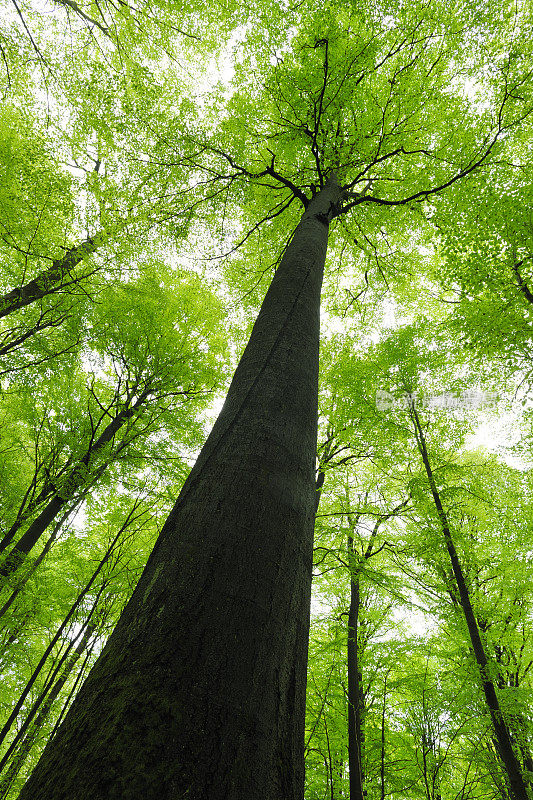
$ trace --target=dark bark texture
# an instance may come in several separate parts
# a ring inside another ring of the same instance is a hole
[[[224,407],[164,527],[134,593],[115,630],[64,721],[20,795],[20,800],[255,800],[303,800],[304,717],[314,515],[316,502],[315,477],[320,289],[326,252],[328,225],[339,205],[340,189],[333,178],[309,204],[281,261],[229,390]]]

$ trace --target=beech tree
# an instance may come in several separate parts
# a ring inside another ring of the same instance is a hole
[[[375,562],[374,537],[413,487],[412,463],[405,464],[405,439],[381,436],[370,412],[387,357],[401,349],[372,350],[367,322],[386,312],[383,300],[427,312],[450,331],[449,316],[424,292],[448,295],[439,277],[454,263],[454,206],[465,208],[479,185],[513,186],[514,164],[529,136],[533,106],[527,9],[466,2],[452,9],[388,3],[332,4],[269,8],[249,7],[232,34],[234,78],[204,92],[193,85],[219,38],[230,35],[227,17],[210,5],[215,33],[197,45],[198,17],[194,8],[172,29],[174,8],[151,9],[59,3],[48,29],[40,9],[14,9],[25,33],[19,54],[10,40],[3,51],[15,120],[23,98],[31,100],[21,139],[10,140],[27,159],[21,165],[5,153],[12,193],[5,192],[2,342],[6,364],[2,408],[6,442],[15,416],[13,404],[32,380],[61,396],[61,375],[75,367],[83,377],[95,349],[104,372],[118,355],[141,360],[145,383],[162,374],[156,394],[136,384],[129,400],[89,400],[90,444],[65,457],[54,450],[18,465],[9,443],[3,507],[33,533],[43,514],[56,525],[34,561],[13,585],[4,602],[8,648],[23,639],[43,667],[54,655],[32,632],[33,608],[40,600],[39,581],[84,550],[75,540],[77,502],[90,515],[104,500],[101,489],[72,479],[78,465],[97,470],[101,439],[128,406],[164,424],[160,438],[148,421],[145,440],[136,437],[128,470],[116,467],[109,503],[155,473],[161,481],[151,495],[164,519],[138,584],[119,589],[126,605],[108,641],[95,646],[95,662],[19,798],[243,798],[304,798],[305,705],[314,525],[317,508],[335,491],[341,466],[352,470],[360,459],[376,460],[390,486],[385,509],[364,512],[381,524],[359,555],[354,525],[342,545],[352,603],[343,633],[346,650],[346,723],[318,714],[329,796],[348,788],[360,800],[366,787],[378,796],[435,798],[446,791],[443,746],[431,732],[444,712],[428,702],[430,678],[413,682],[417,720],[394,704],[409,701],[400,675],[371,638],[360,652],[361,582],[384,582],[394,602],[410,606],[398,580],[415,585],[400,527]],[[223,369],[223,331],[238,364],[219,415],[187,478],[180,447],[198,441],[197,413],[205,407],[205,396],[188,417],[164,400],[204,375],[214,389]],[[527,769],[500,709],[487,697],[498,694],[484,645],[475,623],[487,664],[477,659],[497,741],[495,778],[513,800],[529,798]],[[413,416],[418,445],[409,456],[421,458],[445,541],[454,539],[420,421]],[[324,272],[327,345],[344,355],[337,374],[324,380],[318,440],[320,309]],[[346,332],[358,319],[359,347],[377,353],[376,361],[361,358],[356,373],[371,394],[353,399],[351,339],[328,333],[330,318]],[[34,79],[50,91],[49,128],[32,144],[40,100],[23,82],[26,53],[38,61]],[[25,744],[11,729],[29,694],[8,713],[5,787],[13,785]],[[449,779],[449,796],[486,791],[487,775],[476,768],[474,783],[458,767]],[[331,695],[341,716],[340,664],[316,691],[325,709]],[[160,314],[179,263],[185,288],[171,315]],[[68,13],[76,47],[62,60],[56,26]],[[186,365],[175,337],[179,327],[195,331]],[[66,192],[48,203],[40,185],[54,176]],[[410,775],[395,780],[393,748],[410,766]],[[50,468],[65,476],[72,491],[58,494]],[[471,752],[490,751],[492,734],[483,731]],[[392,650],[407,662],[416,648],[396,641]],[[126,298],[138,280],[154,294]],[[514,721],[526,731],[529,711],[523,706]],[[62,696],[72,675],[57,671]],[[453,743],[463,741],[459,728],[445,727]],[[517,289],[526,299],[527,282],[519,274]],[[358,673],[369,676],[366,700]],[[147,348],[138,345],[148,328],[152,334]],[[19,219],[13,197],[25,199]],[[378,591],[375,603],[393,611]],[[433,592],[446,609],[446,591]],[[436,587],[416,588],[426,599]],[[371,769],[360,770],[365,749]],[[221,323],[220,300],[229,312]],[[420,550],[434,542],[421,536]]]

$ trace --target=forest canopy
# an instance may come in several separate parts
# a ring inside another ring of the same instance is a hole
[[[531,365],[533,309],[533,9],[528,2],[362,0],[259,3],[101,0],[8,0],[0,12],[0,800],[179,800],[533,800],[533,522]]]

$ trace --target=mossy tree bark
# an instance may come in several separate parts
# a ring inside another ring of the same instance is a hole
[[[153,800],[303,800],[305,694],[314,517],[316,502],[315,475],[320,294],[329,222],[338,212],[342,191],[333,175],[308,204],[267,293],[219,417],[163,529],[135,591],[116,628],[58,732],[20,794],[20,800]]]

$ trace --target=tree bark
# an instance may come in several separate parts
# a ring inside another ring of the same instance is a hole
[[[472,605],[468,588],[455,546],[446,514],[435,481],[428,454],[424,435],[417,412],[413,404],[411,404],[411,414],[415,427],[415,433],[420,454],[424,465],[433,499],[450,559],[459,594],[460,602],[464,615],[474,656],[479,669],[483,691],[491,719],[497,745],[497,750],[504,767],[513,800],[530,800],[526,782],[522,773],[518,759],[513,747],[510,732],[501,708],[494,683],[491,677],[489,661],[482,642],[478,625]]]
[[[100,232],[68,250],[62,258],[54,260],[50,268],[41,272],[37,277],[24,285],[14,289],[0,296],[0,319],[58,290],[64,283],[64,279],[68,278],[68,285],[78,282],[76,278],[71,275],[71,270],[92,253],[104,242],[107,237],[104,233]]]
[[[167,520],[136,589],[108,643],[20,796],[20,800],[137,800],[302,800],[304,783],[304,716],[314,517],[318,387],[319,305],[329,223],[338,211],[342,192],[333,175],[306,208],[269,288],[221,412]]]

